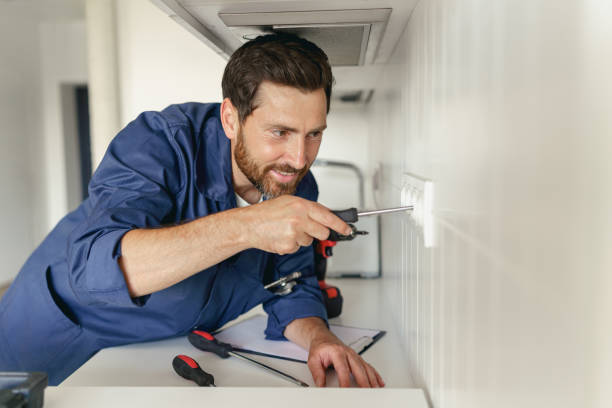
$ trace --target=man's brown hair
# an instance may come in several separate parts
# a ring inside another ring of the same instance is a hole
[[[255,99],[260,84],[264,81],[295,87],[303,91],[314,91],[318,89],[324,89],[327,101],[327,112],[329,113],[331,93],[333,78],[330,65],[326,54],[314,43],[296,36],[288,34],[271,34],[258,37],[244,44],[233,53],[225,68],[222,83],[223,98],[229,98],[238,111],[239,119],[242,124],[247,116],[256,108]]]

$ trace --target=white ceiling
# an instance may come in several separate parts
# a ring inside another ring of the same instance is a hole
[[[268,0],[264,1],[238,0],[221,1],[217,0],[150,0],[163,10],[173,19],[221,55],[226,58],[242,44],[238,35],[225,25],[219,14],[240,13],[253,13],[354,10],[369,9],[391,9],[387,23],[379,30],[375,53],[370,50],[367,59],[358,66],[339,66],[332,68],[336,79],[335,92],[363,89],[372,89],[377,78],[377,67],[388,61],[399,39],[418,0],[297,0]]]

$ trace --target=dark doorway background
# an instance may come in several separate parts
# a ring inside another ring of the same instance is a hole
[[[88,185],[91,178],[92,171],[91,154],[90,129],[89,107],[88,100],[88,87],[85,85],[79,85],[75,87],[76,112],[77,120],[77,128],[79,152],[80,169],[81,175],[82,198],[85,199],[88,195]]]

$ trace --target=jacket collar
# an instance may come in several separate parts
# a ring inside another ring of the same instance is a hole
[[[208,198],[217,201],[226,203],[226,205],[235,206],[235,195],[232,180],[232,169],[230,140],[226,136],[220,121],[220,105],[217,103],[215,108],[202,126],[198,136],[198,144],[196,156],[196,186],[199,192]]]

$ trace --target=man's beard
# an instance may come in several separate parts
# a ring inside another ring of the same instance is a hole
[[[244,135],[241,130],[238,134],[237,142],[235,148],[234,156],[236,163],[241,171],[247,178],[257,189],[262,194],[268,198],[272,198],[286,194],[294,194],[299,183],[309,170],[309,164],[307,164],[301,169],[296,169],[286,164],[282,165],[274,164],[269,165],[262,169],[248,151],[244,142]],[[292,181],[288,183],[281,183],[275,180],[273,175],[269,173],[272,170],[287,173],[296,173],[297,177]]]

